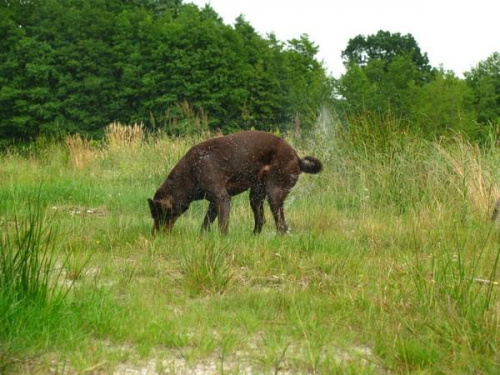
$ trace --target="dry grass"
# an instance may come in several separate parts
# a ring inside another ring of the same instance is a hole
[[[445,149],[441,144],[434,144],[437,150],[444,158],[448,163],[455,175],[456,179],[454,185],[460,194],[467,199],[467,200],[475,212],[490,212],[493,205],[500,195],[500,187],[486,166],[483,158],[483,154],[477,144],[472,144],[467,141],[462,140],[456,143],[456,147]]]
[[[115,122],[107,126],[105,130],[105,135],[108,147],[109,150],[114,151],[128,149],[137,149],[138,147],[143,141],[145,137],[145,133],[143,124],[125,125]]]
[[[90,141],[81,137],[79,133],[72,135],[68,136],[65,140],[65,144],[68,150],[71,164],[75,169],[80,170],[84,169],[95,160],[98,156],[98,151],[92,146]]]

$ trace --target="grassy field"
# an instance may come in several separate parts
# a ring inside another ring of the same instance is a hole
[[[41,140],[28,147],[0,155],[0,373],[183,374],[367,374],[396,373],[491,374],[500,372],[499,287],[500,225],[490,221],[492,206],[500,194],[500,151],[493,140],[481,148],[459,137],[429,143],[396,128],[398,124],[390,118],[380,125],[363,118],[347,133],[330,128],[306,137],[289,139],[302,155],[315,155],[325,163],[321,175],[303,175],[286,202],[286,214],[293,234],[281,237],[275,234],[274,222],[266,205],[267,223],[260,237],[252,235],[253,223],[247,192],[233,199],[229,236],[199,232],[208,202],[195,202],[170,233],[153,239],[147,201],[185,151],[203,138],[172,139],[160,134],[146,136],[140,127],[110,127],[104,142],[87,141],[75,135],[62,143]],[[375,125],[376,133],[365,131]]]

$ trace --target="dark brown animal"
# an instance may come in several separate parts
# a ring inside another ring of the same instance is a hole
[[[148,199],[152,217],[154,221],[153,234],[161,228],[170,230],[179,216],[187,210],[193,200],[207,199],[210,203],[201,229],[208,230],[217,216],[219,228],[222,233],[227,233],[229,221],[231,197],[250,189],[250,203],[255,219],[254,234],[260,233],[265,222],[263,204],[267,196],[278,233],[283,234],[288,230],[284,215],[283,203],[291,189],[296,183],[301,172],[310,173],[319,173],[322,168],[321,162],[313,157],[299,158],[295,150],[284,140],[274,135],[259,131],[245,131],[209,140],[192,147],[173,169],[152,199]]]

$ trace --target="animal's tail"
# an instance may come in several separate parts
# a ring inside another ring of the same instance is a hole
[[[299,165],[302,172],[313,174],[317,174],[317,173],[321,172],[322,168],[323,167],[321,162],[316,158],[311,156],[307,156],[299,160]]]

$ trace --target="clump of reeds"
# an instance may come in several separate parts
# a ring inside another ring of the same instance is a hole
[[[181,269],[184,275],[186,285],[189,291],[194,294],[206,293],[209,294],[222,294],[228,286],[231,276],[231,271],[227,259],[227,250],[216,245],[209,244],[205,246],[195,248],[185,252],[184,258],[181,264]]]
[[[143,141],[145,137],[144,124],[124,125],[118,122],[114,122],[107,126],[105,130],[105,136],[108,147],[111,150],[136,149]]]
[[[70,161],[73,167],[77,169],[82,170],[86,168],[91,162],[97,158],[98,154],[97,150],[92,146],[91,141],[84,139],[79,133],[72,135],[68,136],[65,140],[65,144],[69,152]]]
[[[28,215],[22,218],[16,217],[12,228],[4,227],[0,239],[0,296],[16,304],[28,302],[44,305],[55,299],[61,298],[65,293],[58,284],[61,273],[55,272],[55,235],[51,227],[50,222],[45,216],[39,202],[30,203]]]
[[[500,197],[500,187],[496,184],[494,179],[489,170],[485,165],[483,158],[483,154],[479,146],[462,139],[455,143],[455,147],[449,147],[445,148],[441,145],[437,143],[435,146],[437,150],[449,164],[452,172],[456,178],[453,185],[468,203],[474,212],[481,212],[490,214],[494,201]]]

